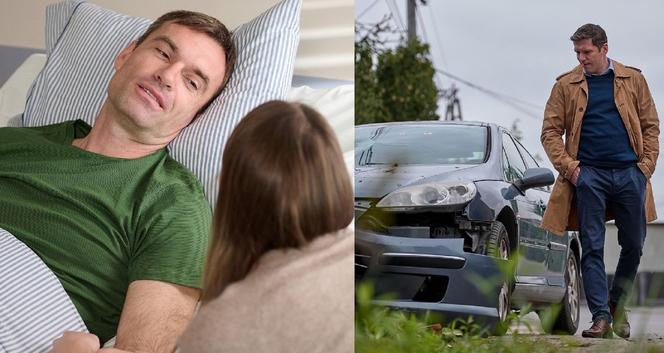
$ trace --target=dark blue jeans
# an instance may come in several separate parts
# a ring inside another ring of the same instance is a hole
[[[629,293],[636,275],[646,234],[645,209],[645,200],[646,178],[637,166],[623,169],[606,169],[587,166],[582,166],[577,181],[576,192],[582,250],[581,268],[586,299],[594,320],[601,319],[612,321],[608,305],[609,301],[616,303],[623,301]],[[621,248],[619,259],[610,293],[607,288],[607,280],[604,263],[605,221],[605,210],[610,210],[614,216],[618,234],[618,241]]]

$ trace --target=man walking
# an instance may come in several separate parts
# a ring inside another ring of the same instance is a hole
[[[599,25],[587,24],[580,27],[570,38],[580,65],[557,78],[546,106],[541,136],[541,141],[549,158],[559,173],[541,226],[560,235],[566,230],[580,230],[582,249],[581,267],[585,292],[593,320],[592,326],[581,334],[585,337],[611,337],[613,332],[624,339],[630,336],[630,327],[624,312],[624,305],[637,272],[646,233],[646,222],[657,218],[649,179],[654,172],[659,150],[659,123],[655,106],[644,77],[639,69],[623,65],[607,57],[608,45],[606,33]],[[611,290],[607,291],[607,281],[604,262],[605,221],[615,218],[621,250]]]

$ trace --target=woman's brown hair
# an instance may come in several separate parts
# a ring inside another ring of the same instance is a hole
[[[353,216],[353,192],[348,172],[345,166],[340,148],[333,130],[319,113],[307,105],[280,101],[272,101],[263,104],[251,111],[236,127],[228,141],[223,154],[219,196],[217,201],[212,236],[204,276],[202,300],[206,302],[218,296],[230,284],[244,278],[252,269],[263,254],[273,249],[301,247],[319,236],[340,230],[348,226]]]

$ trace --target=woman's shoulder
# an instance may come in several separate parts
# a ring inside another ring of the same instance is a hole
[[[282,296],[298,295],[304,292],[329,292],[330,287],[346,282],[354,284],[353,270],[354,242],[352,230],[344,230],[320,236],[302,248],[276,249],[263,255],[256,266],[245,279],[230,285],[218,299],[241,300],[259,299],[263,301],[270,300],[278,301]]]
[[[193,341],[192,334],[197,340],[214,337],[217,344],[223,344],[227,351],[242,351],[245,347],[260,352],[262,347],[269,351],[279,351],[283,347],[287,352],[294,347],[300,347],[302,352],[314,350],[321,345],[329,346],[330,352],[336,352],[335,342],[340,338],[352,348],[354,305],[354,286],[353,239],[352,228],[319,237],[303,248],[271,251],[262,257],[257,267],[243,280],[232,284],[218,297],[203,305],[184,336],[186,341]],[[220,335],[228,339],[222,341]]]

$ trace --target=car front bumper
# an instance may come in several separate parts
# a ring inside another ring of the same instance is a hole
[[[355,263],[356,281],[369,281],[373,283],[375,292],[379,297],[373,303],[407,311],[418,313],[430,312],[442,316],[442,321],[449,322],[457,318],[466,319],[472,315],[474,321],[493,327],[498,321],[497,300],[503,278],[497,261],[503,261],[487,256],[463,252],[463,239],[458,238],[440,239],[401,237],[387,235],[356,228],[355,234],[356,250]],[[382,297],[389,296],[387,300]]]

